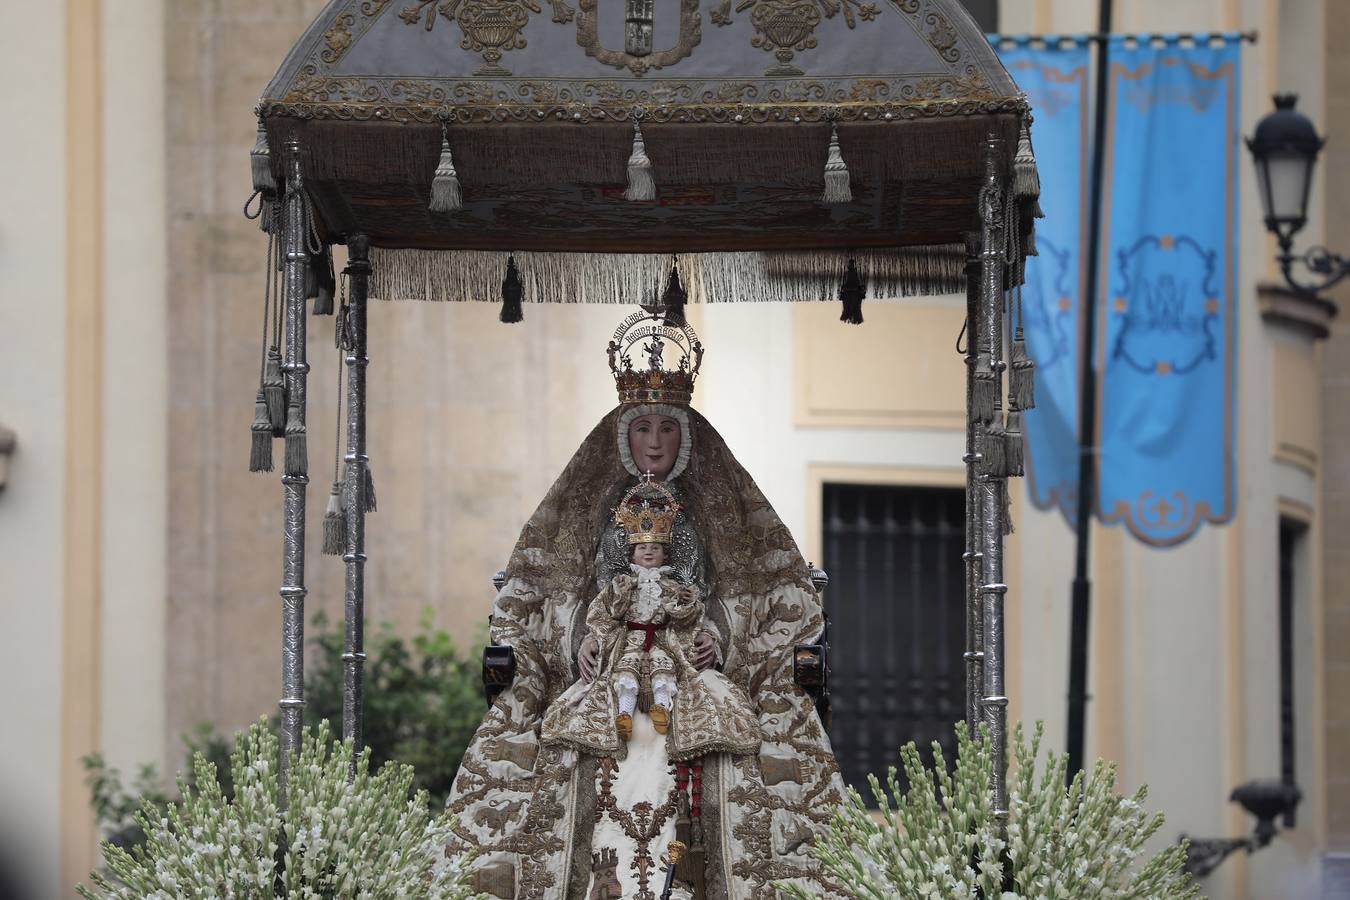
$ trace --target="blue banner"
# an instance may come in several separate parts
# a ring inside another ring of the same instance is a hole
[[[1096,338],[1098,479],[1095,510],[1102,522],[1123,524],[1140,540],[1165,547],[1186,540],[1205,522],[1224,523],[1234,516],[1237,234],[1239,139],[1239,44],[1234,38],[1219,45],[1139,42],[1111,39]],[[1046,218],[1037,223],[1038,257],[1029,260],[1022,301],[1028,349],[1036,363],[1037,407],[1026,414],[1028,488],[1038,508],[1059,508],[1071,524],[1075,520],[1081,330],[1091,162],[1087,48],[1077,43],[1069,48],[1014,46],[999,51],[1006,67],[1029,96],[1034,114],[1033,136]]]
[[[1236,360],[1237,176],[1239,157],[1239,44],[1234,41],[1218,46],[1128,46],[1116,38],[1111,47],[1101,268],[1104,283],[1098,302],[1099,448],[1097,515],[1107,523],[1123,522],[1135,536],[1150,544],[1173,545],[1191,536],[1202,522],[1226,523],[1234,514],[1235,364]]]
[[[1088,44],[1084,39],[1067,46],[1031,46],[1025,42],[999,50],[1002,61],[1031,104],[1034,118],[1033,138],[1041,185],[1040,205],[1046,217],[1035,222],[1038,256],[1028,258],[1021,300],[1024,329],[1029,353],[1035,361],[1036,407],[1025,413],[1027,487],[1038,508],[1059,508],[1071,522],[1076,514],[1078,467],[1077,443],[1082,319],[1090,166],[1090,89]]]

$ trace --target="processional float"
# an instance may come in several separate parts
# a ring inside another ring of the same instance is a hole
[[[1007,816],[1003,539],[1008,528],[1007,479],[1022,474],[1021,411],[1033,405],[1030,363],[1021,340],[1017,290],[1039,212],[1028,103],[957,0],[629,0],[601,5],[593,0],[332,0],[295,45],[259,101],[252,213],[269,236],[269,308],[264,333],[251,468],[270,472],[273,437],[285,438],[283,470],[282,783],[301,731],[308,459],[306,436],[306,332],[309,315],[334,312],[333,244],[347,245],[346,283],[336,331],[345,355],[345,449],[326,518],[328,552],[339,551],[346,565],[343,736],[361,743],[365,517],[374,500],[365,429],[368,298],[501,301],[503,322],[520,321],[523,302],[643,303],[665,293],[681,302],[842,300],[844,321],[861,324],[863,298],[966,291],[966,488],[965,575],[967,722],[988,725],[996,815]]]

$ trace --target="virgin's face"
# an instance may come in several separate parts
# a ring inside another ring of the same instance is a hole
[[[629,424],[628,437],[630,453],[640,473],[650,472],[657,480],[665,480],[673,468],[677,459],[682,439],[681,427],[677,419],[657,414],[648,414],[636,418]]]

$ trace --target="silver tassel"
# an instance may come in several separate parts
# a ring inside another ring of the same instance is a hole
[[[656,199],[656,191],[652,171],[652,164],[645,150],[645,145],[639,123],[635,122],[632,151],[627,164],[628,185],[624,195],[628,201],[651,201]]]
[[[291,398],[285,429],[285,443],[284,460],[285,474],[289,476],[307,476],[307,444],[306,429],[300,417],[300,407],[297,398]]]
[[[1014,179],[1013,188],[1015,196],[1022,198],[1038,198],[1041,192],[1038,172],[1029,134],[1029,127],[1025,120],[1022,123],[1013,166],[1014,170]]]
[[[1023,256],[1028,257],[1034,257],[1039,255],[1035,238],[1035,229],[1033,224],[1021,237],[1022,248],[1021,248]]]
[[[307,253],[303,282],[304,300],[309,301],[317,300],[319,293],[319,279],[316,264],[316,256]]]
[[[1005,457],[1007,473],[1010,477],[1022,477],[1025,473],[1024,433],[1023,426],[1023,413],[1020,409],[1014,408],[1008,411],[1005,435]]]
[[[272,427],[264,391],[260,386],[255,401],[255,416],[251,428],[251,443],[249,472],[269,472],[273,470],[272,449]]]
[[[363,491],[363,497],[364,507],[366,512],[375,512],[377,508],[376,496],[373,481],[373,476],[368,462],[365,468]]]
[[[271,168],[271,162],[267,134],[263,119],[259,116],[255,144],[250,153],[250,158],[253,190],[266,193],[275,193],[277,189],[277,184]]]
[[[278,349],[274,344],[267,352],[266,360],[262,382],[262,387],[273,435],[279,437],[285,435],[287,406],[287,400],[285,386],[281,371],[281,357]]]
[[[346,521],[341,508],[340,499],[341,482],[335,481],[331,488],[323,523],[323,531],[322,554],[340,556],[345,552],[346,538]]]
[[[1019,326],[1015,331],[1012,344],[1009,382],[1011,400],[1019,410],[1035,408],[1034,370],[1035,364],[1028,354],[1022,328]]]
[[[1006,432],[1001,417],[997,416],[986,426],[979,450],[981,457],[979,470],[981,474],[997,477],[1006,476],[1005,444]]]
[[[262,195],[258,220],[260,230],[265,233],[270,234],[274,232],[277,221],[277,202],[267,195]]]
[[[453,162],[447,131],[443,128],[443,136],[440,157],[432,182],[429,210],[433,212],[451,212],[462,208],[462,199],[461,186]]]
[[[836,129],[833,125],[824,172],[824,190],[822,196],[822,202],[829,204],[850,203],[853,199],[850,182],[850,174],[846,164],[842,158]]]
[[[998,404],[998,385],[995,373],[991,369],[986,358],[977,362],[972,392],[971,411],[977,421],[984,423],[992,422],[995,415],[995,409]]]

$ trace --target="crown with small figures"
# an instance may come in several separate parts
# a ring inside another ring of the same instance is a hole
[[[664,483],[654,481],[650,475],[643,476],[643,481],[630,490],[615,509],[614,521],[626,531],[628,544],[655,543],[669,544],[672,540],[677,515],[682,507]]]
[[[607,348],[609,364],[622,403],[668,403],[686,405],[690,402],[703,356],[703,348],[694,330],[686,323],[672,324],[657,311],[643,311],[629,315],[617,327]],[[667,359],[675,364],[667,369]]]

